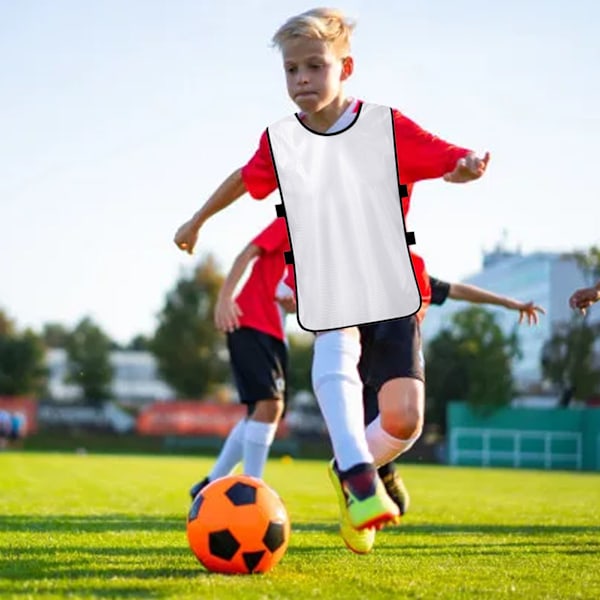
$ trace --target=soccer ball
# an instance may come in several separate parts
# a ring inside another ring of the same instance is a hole
[[[218,573],[237,574],[264,573],[273,568],[281,559],[285,553],[289,542],[290,524],[286,508],[278,495],[260,479],[242,475],[219,478],[209,483],[196,497],[191,506],[187,520],[187,538],[193,553],[207,570]]]

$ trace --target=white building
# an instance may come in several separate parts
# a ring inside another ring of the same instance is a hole
[[[566,258],[560,253],[538,252],[524,255],[519,252],[510,252],[499,248],[492,252],[484,254],[483,267],[481,271],[467,278],[463,282],[487,289],[496,293],[524,301],[533,301],[546,309],[546,315],[541,317],[538,326],[517,325],[518,313],[499,307],[485,306],[489,310],[495,313],[497,322],[507,334],[516,328],[523,357],[513,363],[513,374],[517,385],[522,391],[542,381],[541,363],[541,352],[545,341],[551,337],[552,328],[561,322],[569,321],[575,315],[568,305],[568,299],[574,290],[591,284],[574,260]],[[449,325],[451,314],[466,308],[468,303],[448,300],[440,307],[430,307],[423,324],[423,335],[425,343],[434,337],[444,326]],[[591,310],[589,322],[600,322],[600,310]]]
[[[159,400],[174,399],[174,391],[160,379],[157,370],[156,361],[151,353],[140,351],[112,351],[109,356],[114,369],[114,376],[112,387],[114,399],[133,404],[143,404]],[[67,372],[67,358],[65,349],[50,349],[47,354],[46,359],[49,372],[49,379],[48,386],[51,397],[56,400],[66,402],[78,399],[80,394],[78,387],[64,382]]]

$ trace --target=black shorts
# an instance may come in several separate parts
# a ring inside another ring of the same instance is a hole
[[[369,424],[379,414],[378,401],[378,394],[380,389],[387,381],[397,378],[413,378],[424,382],[425,378],[420,329],[418,321],[413,315],[405,318],[362,326],[359,327],[361,338],[361,357],[359,363],[359,371],[363,385],[363,398],[365,425]]]
[[[425,381],[424,364],[419,323],[415,316],[361,326],[359,327],[361,338],[361,357],[359,363],[359,373],[364,384],[374,388],[377,393],[382,385],[391,379],[400,378],[414,378],[421,381]]]
[[[286,384],[288,352],[284,342],[272,336],[252,328],[243,327],[227,334],[227,342],[235,384],[238,391],[241,402],[249,405],[249,413],[253,412],[251,408],[258,400],[287,400]]]

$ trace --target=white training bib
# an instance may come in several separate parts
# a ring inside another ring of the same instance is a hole
[[[421,298],[409,254],[401,202],[401,195],[395,150],[392,110],[388,107],[363,103],[353,123],[339,132],[321,134],[308,129],[296,115],[285,118],[268,128],[267,132],[283,204],[293,256],[296,282],[297,316],[300,327],[310,331],[322,331],[399,318],[414,314],[420,309]]]

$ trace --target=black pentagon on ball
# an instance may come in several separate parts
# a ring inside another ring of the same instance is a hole
[[[203,496],[199,493],[194,500],[190,508],[188,516],[188,522],[190,522],[197,518],[201,506],[204,500]]]
[[[256,502],[257,487],[241,482],[237,482],[231,486],[225,494],[229,499],[233,505],[238,506],[248,505],[257,503]]]
[[[262,551],[250,552],[246,552],[242,553],[243,560],[249,573],[253,573],[256,567],[266,552],[263,549]]]
[[[231,560],[240,547],[240,544],[229,530],[222,530],[209,533],[209,550],[213,556],[226,560]]]
[[[263,543],[272,553],[282,546],[285,541],[285,529],[284,524],[277,522],[271,521],[263,538]]]

